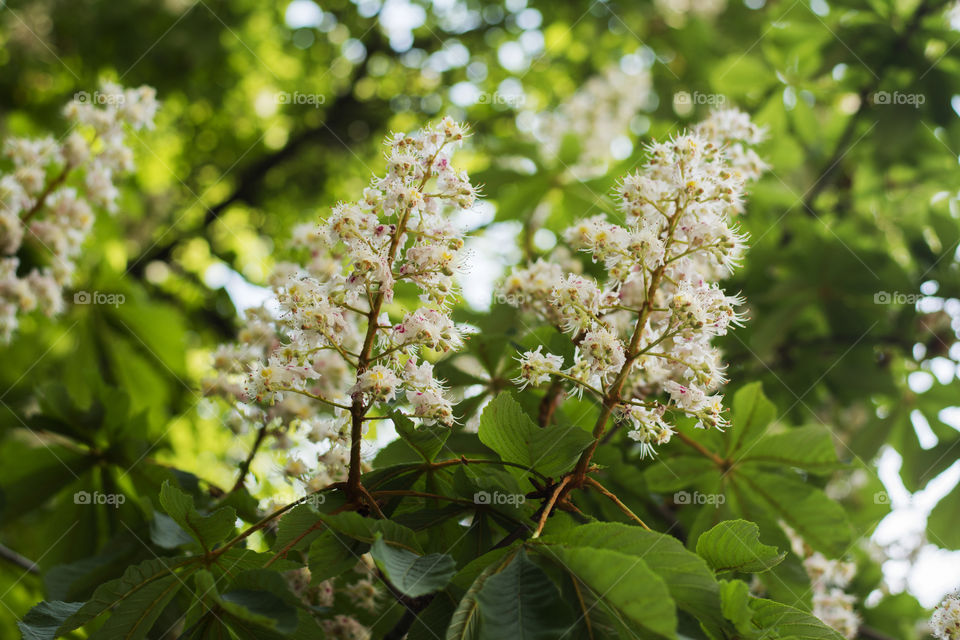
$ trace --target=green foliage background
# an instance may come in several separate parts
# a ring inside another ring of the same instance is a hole
[[[239,319],[232,299],[207,271],[222,264],[256,285],[285,254],[285,240],[294,224],[316,219],[337,201],[355,199],[371,172],[382,169],[381,137],[449,113],[471,122],[475,135],[464,157],[497,213],[474,234],[516,228],[518,259],[544,252],[533,239],[538,228],[558,232],[577,218],[611,210],[614,181],[643,161],[643,142],[679,131],[705,115],[710,105],[678,103],[678,91],[723,96],[770,130],[760,153],[774,168],[752,191],[743,224],[754,240],[746,265],[730,286],[748,299],[751,321],[723,341],[736,400],[730,434],[695,434],[723,466],[674,442],[660,452],[680,480],[653,462],[640,462],[620,438],[600,449],[600,479],[654,529],[677,538],[677,562],[695,560],[707,531],[723,519],[759,524],[757,563],[769,546],[788,552],[782,520],[828,556],[853,555],[860,569],[851,590],[861,602],[881,585],[880,566],[858,545],[890,510],[875,470],[878,453],[887,445],[902,456],[900,476],[907,490],[918,491],[956,462],[960,435],[940,411],[960,403],[955,372],[960,279],[957,262],[960,41],[940,0],[769,1],[753,8],[735,0],[715,19],[667,17],[650,2],[455,2],[476,21],[426,2],[409,50],[394,50],[375,2],[323,1],[323,28],[290,28],[283,17],[287,5],[243,0],[127,0],[123,2],[36,0],[7,3],[0,11],[0,109],[3,135],[64,131],[59,108],[75,91],[91,91],[102,77],[155,86],[163,103],[157,128],[133,139],[139,171],[123,186],[121,216],[99,218],[76,280],[77,289],[124,293],[126,304],[74,306],[57,319],[27,316],[12,344],[0,348],[0,542],[39,564],[39,575],[0,563],[0,637],[17,638],[16,624],[41,599],[81,602],[132,565],[154,572],[235,535],[232,515],[253,524],[255,500],[242,491],[223,498],[251,444],[222,427],[222,409],[199,394],[209,351],[234,336]],[[733,564],[721,530],[692,572],[716,601],[706,604],[686,599],[654,564],[638,560],[620,595],[604,569],[642,556],[647,534],[623,524],[591,524],[581,533],[567,512],[553,519],[541,548],[510,548],[510,556],[475,560],[534,510],[481,509],[468,541],[452,550],[445,537],[459,535],[454,518],[426,539],[410,505],[396,503],[405,531],[357,531],[357,522],[328,522],[325,534],[374,548],[387,576],[427,553],[449,554],[458,573],[431,576],[442,595],[425,611],[447,622],[468,597],[495,611],[515,584],[572,601],[561,566],[574,566],[595,592],[612,594],[596,611],[611,634],[671,635],[640,620],[669,621],[675,609],[647,615],[672,596],[684,637],[750,637],[784,606],[810,609],[809,584],[794,553],[776,565]],[[451,103],[449,87],[467,80],[489,96],[515,77],[526,90],[525,108],[550,109],[625,55],[654,55],[653,86],[658,99],[635,121],[634,152],[599,179],[559,181],[564,159],[539,159],[519,132],[512,105],[489,101],[463,107]],[[518,345],[535,341],[510,309],[496,305],[486,319],[467,309],[459,317],[485,330],[468,348],[486,371],[467,374],[455,358],[440,365],[454,386],[472,391],[459,408],[464,416],[508,386]],[[911,595],[877,593],[861,611],[874,637],[919,638],[926,613]],[[545,47],[519,72],[500,65],[498,48],[521,37],[518,14],[536,9]],[[931,513],[926,536],[939,548],[960,549],[960,488],[955,488]],[[448,445],[456,454],[509,458],[491,430],[479,437],[454,432]],[[416,479],[454,497],[482,489],[475,477],[451,470]],[[164,545],[158,522],[184,521],[202,516],[210,532]],[[869,480],[838,502],[821,491],[828,479],[861,469]],[[578,504],[593,519],[627,523],[622,513],[595,493],[584,493]],[[770,597],[747,612],[737,579],[757,571]],[[75,491],[121,492],[131,499],[119,507],[75,504]],[[412,464],[421,458],[402,442],[383,450],[376,466]],[[723,506],[675,504],[678,490],[725,494]],[[570,399],[558,412],[558,424],[577,429],[589,409]],[[253,613],[213,588],[208,602],[245,620]],[[725,609],[707,636],[691,620],[722,601]],[[183,568],[202,586],[222,579],[216,564]],[[323,104],[276,104],[277,92],[323,95]],[[927,294],[922,304],[877,304],[879,292],[918,295]],[[256,537],[227,551],[240,555],[266,551],[274,541]],[[253,573],[246,589],[273,592],[275,572]],[[516,419],[536,420],[539,397],[525,393]],[[498,470],[489,481],[530,491],[525,478]],[[279,630],[291,605],[278,596],[273,610],[262,612]],[[884,104],[878,93],[922,95],[922,104]],[[529,606],[540,622],[563,620],[541,599]],[[398,606],[377,623],[376,638],[387,632],[404,613]],[[468,64],[441,64],[457,43],[469,52]],[[827,637],[780,624],[773,637]],[[920,414],[936,438],[921,443],[914,426]],[[515,155],[536,161],[533,175],[515,172]],[[302,550],[319,567],[322,543]],[[763,408],[764,419],[746,420],[754,404]],[[473,590],[477,577],[501,587]],[[254,471],[277,464],[267,452]],[[933,365],[952,373],[933,377]],[[545,201],[549,215],[533,214]]]

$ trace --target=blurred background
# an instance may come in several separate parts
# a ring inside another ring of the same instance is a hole
[[[914,620],[960,583],[960,462],[960,384],[957,379],[960,319],[960,161],[960,49],[953,3],[936,0],[656,0],[650,1],[298,0],[267,3],[250,0],[36,0],[0,4],[0,127],[4,136],[66,132],[60,107],[79,91],[94,91],[102,79],[156,87],[162,105],[155,129],[133,136],[138,172],[123,185],[118,215],[99,217],[74,281],[78,289],[123,294],[122,305],[70,305],[62,317],[25,316],[13,341],[0,349],[0,542],[60,580],[134,556],[138,545],[128,537],[142,519],[134,510],[74,505],[75,491],[111,487],[144,494],[172,464],[212,487],[228,486],[251,444],[222,426],[223,409],[200,394],[214,346],[234,339],[241,311],[266,299],[265,279],[275,263],[288,258],[287,239],[294,225],[319,219],[339,200],[353,200],[383,164],[382,138],[447,115],[470,122],[474,134],[460,158],[486,196],[461,223],[471,230],[469,268],[462,276],[465,300],[478,311],[498,304],[494,285],[508,267],[553,252],[562,229],[581,216],[616,213],[611,192],[618,178],[640,166],[646,142],[680,132],[716,108],[742,108],[769,131],[760,153],[773,168],[753,189],[742,224],[752,237],[749,260],[728,287],[746,295],[751,321],[724,341],[733,381],[761,380],[785,422],[827,424],[849,469],[830,480],[827,493],[844,504],[861,538],[852,554],[875,574],[858,578],[874,616],[903,617],[903,637],[913,637]],[[14,621],[43,596],[44,582],[16,561],[0,562],[0,637],[14,637]],[[262,475],[283,464],[265,457]],[[53,596],[68,600],[71,591],[56,587]]]

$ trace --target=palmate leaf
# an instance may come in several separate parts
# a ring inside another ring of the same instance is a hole
[[[370,551],[377,566],[391,584],[406,596],[417,597],[438,591],[447,584],[456,572],[454,559],[446,554],[429,554],[421,556],[404,549],[394,547],[386,543],[379,533]]]
[[[759,523],[784,521],[795,530],[813,547],[832,557],[844,554],[851,539],[851,529],[843,509],[814,485],[803,481],[789,467],[801,468],[816,473],[825,473],[839,468],[831,435],[825,428],[816,426],[790,429],[779,433],[765,433],[776,414],[775,406],[763,395],[760,383],[752,383],[734,393],[732,427],[725,432],[726,452],[714,451],[714,457],[723,459],[722,464],[704,456],[701,462],[687,453],[662,460],[645,472],[645,478],[658,491],[673,490],[693,484],[709,495],[724,490],[726,517],[739,516],[745,520]],[[695,533],[717,524],[722,513],[701,511],[696,520]],[[721,476],[725,482],[717,483]]]
[[[483,443],[498,453],[502,460],[533,468],[550,477],[558,477],[573,467],[582,451],[592,442],[591,434],[577,427],[554,426],[544,429],[538,428],[509,393],[501,393],[487,405],[481,416],[478,434]]]
[[[765,571],[780,563],[786,554],[778,551],[775,547],[763,544],[759,540],[759,529],[756,524],[743,520],[723,521],[699,536],[696,546],[697,553],[718,573],[733,571],[748,572],[760,572]]]

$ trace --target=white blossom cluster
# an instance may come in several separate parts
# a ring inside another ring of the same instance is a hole
[[[649,100],[651,88],[650,74],[645,70],[632,74],[626,73],[617,67],[611,67],[602,73],[589,78],[581,88],[555,110],[535,115],[533,132],[540,145],[542,158],[553,158],[558,155],[569,136],[574,136],[580,145],[580,157],[567,169],[581,179],[605,173],[611,153],[611,146],[617,139],[628,135],[631,121]]]
[[[822,554],[811,549],[793,529],[783,524],[782,525],[791,543],[792,551],[803,559],[803,566],[811,582],[813,609],[813,615],[845,637],[851,639],[857,637],[861,622],[861,618],[855,609],[856,598],[844,590],[855,576],[857,564],[838,559],[828,559]]]
[[[804,566],[811,580],[813,591],[813,614],[826,624],[847,638],[856,638],[862,620],[854,608],[856,597],[843,591],[855,575],[856,567],[854,563],[828,559],[820,553],[816,552],[804,559]]]
[[[521,355],[519,385],[537,385],[557,376],[574,383],[577,394],[586,388],[607,402],[615,401],[614,416],[630,426],[629,436],[641,444],[644,455],[653,454],[653,446],[670,440],[673,430],[664,418],[668,407],[698,418],[698,426],[723,429],[729,423],[723,416],[722,397],[714,392],[725,380],[719,351],[710,341],[744,320],[738,309],[743,300],[725,293],[717,283],[737,267],[746,247],[733,219],[741,211],[745,182],[757,178],[766,165],[746,146],[761,140],[762,132],[740,111],[718,111],[691,132],[649,146],[649,159],[638,173],[625,177],[617,189],[624,222],[613,222],[603,215],[586,218],[565,231],[565,240],[602,267],[603,279],[574,273],[544,259],[514,271],[504,282],[503,299],[537,314],[571,336],[576,348],[572,363],[538,349]],[[664,401],[648,400],[660,393]]]
[[[287,583],[294,595],[303,601],[311,610],[320,611],[333,607],[337,593],[348,598],[357,607],[371,613],[377,613],[381,608],[381,599],[383,592],[374,581],[375,575],[375,567],[369,554],[363,554],[355,569],[362,577],[339,588],[335,587],[334,580],[326,580],[312,585],[311,574],[307,567],[289,571],[285,575]],[[319,620],[326,637],[332,640],[370,640],[372,631],[354,617],[341,614]]]
[[[466,137],[465,127],[448,119],[413,135],[396,134],[387,140],[386,176],[374,178],[359,201],[338,204],[320,226],[304,225],[295,230],[294,243],[309,255],[303,264],[280,263],[271,278],[277,311],[272,313],[263,308],[251,311],[237,343],[219,348],[214,357],[218,378],[208,381],[207,392],[224,395],[237,403],[239,421],[274,425],[278,434],[293,429],[313,443],[326,443],[319,468],[291,459],[285,473],[304,481],[310,490],[341,478],[349,459],[342,445],[350,442],[352,424],[378,405],[392,404],[426,423],[453,424],[452,404],[423,352],[442,353],[461,348],[464,339],[446,309],[455,292],[454,274],[463,261],[463,236],[451,215],[471,208],[477,195],[466,174],[450,165],[450,154]],[[408,311],[392,304],[396,287],[419,296],[420,305]]]
[[[18,315],[35,311],[54,315],[64,310],[63,289],[71,283],[76,259],[93,224],[96,208],[115,212],[118,190],[114,183],[115,176],[133,171],[133,155],[125,143],[125,126],[137,130],[151,127],[158,105],[153,88],[124,89],[114,83],[105,83],[94,101],[84,92],[67,105],[64,112],[70,124],[70,132],[62,141],[47,137],[38,139],[13,137],[6,140],[3,153],[11,165],[0,176],[0,340],[8,341],[19,326]]]
[[[930,621],[931,633],[939,640],[960,640],[960,595],[953,594],[948,596],[936,607]]]

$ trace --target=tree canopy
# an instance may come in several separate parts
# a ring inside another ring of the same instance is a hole
[[[960,603],[949,599],[936,612],[890,574],[891,561],[910,568],[924,549],[959,550],[957,333],[960,326],[960,20],[955,3],[938,0],[655,0],[642,2],[509,0],[88,1],[7,2],[0,10],[0,109],[5,152],[0,169],[0,364],[0,637],[7,638],[804,638],[960,638]],[[897,545],[882,547],[871,539],[900,497],[923,491],[940,497]],[[880,459],[894,460],[896,488],[880,480]],[[942,592],[960,587],[960,574],[941,578]]]

